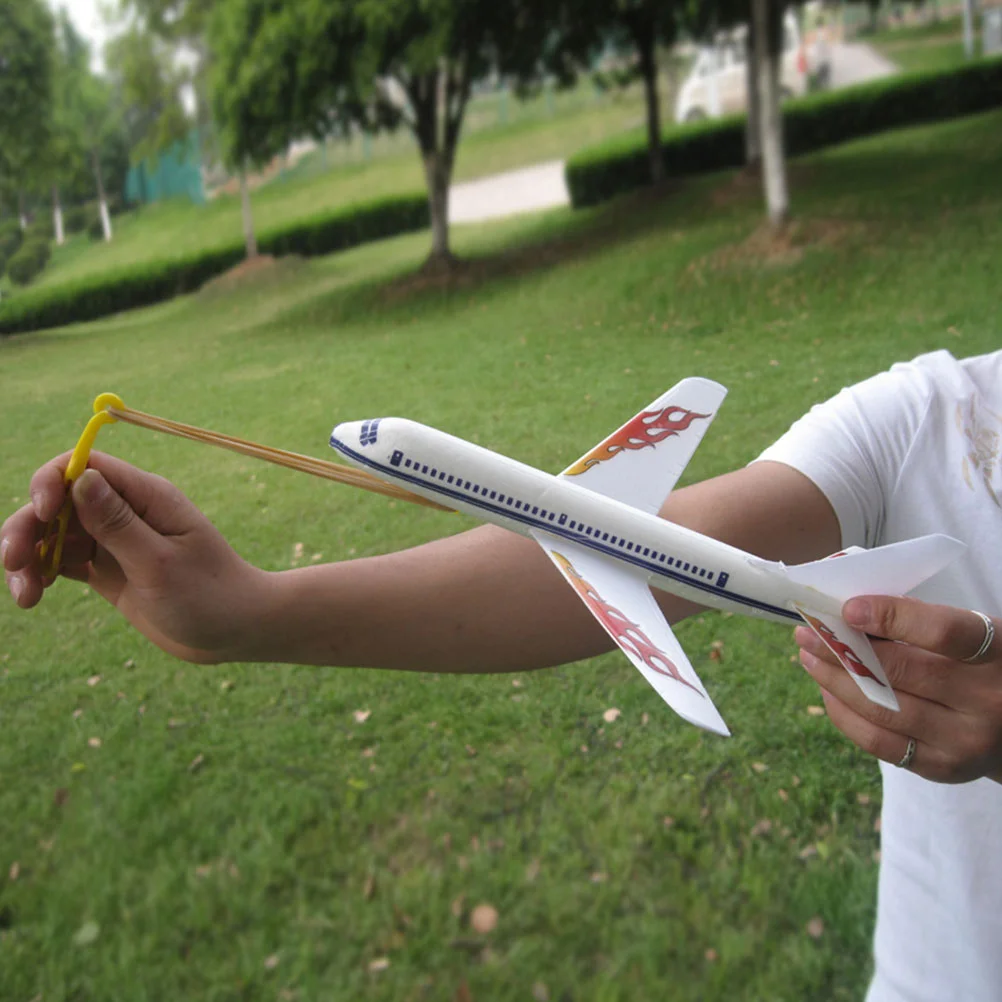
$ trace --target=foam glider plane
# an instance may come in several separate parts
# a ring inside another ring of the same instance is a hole
[[[830,558],[793,566],[765,560],[658,517],[657,512],[693,454],[726,395],[725,387],[704,378],[684,379],[556,477],[422,424],[395,417],[338,424],[329,442],[348,462],[422,497],[535,539],[604,629],[660,695],[683,719],[723,735],[729,732],[652,595],[652,586],[707,606],[786,623],[804,621],[818,634],[870,700],[897,711],[898,703],[867,637],[849,626],[840,616],[843,603],[857,594],[905,594],[962,554],[965,545],[945,535],[931,535],[869,550],[854,547]]]

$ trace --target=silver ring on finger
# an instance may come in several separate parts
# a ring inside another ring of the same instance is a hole
[[[978,662],[989,650],[994,642],[995,634],[995,628],[992,619],[982,612],[975,610],[969,610],[981,619],[985,627],[985,635],[979,648],[974,654],[960,660],[964,663],[972,664]]]
[[[899,761],[895,764],[897,768],[908,769],[914,757],[917,744],[915,738],[909,737],[905,753]]]

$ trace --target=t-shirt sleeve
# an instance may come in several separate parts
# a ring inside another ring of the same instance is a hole
[[[816,405],[774,444],[765,450],[756,461],[769,460],[783,463],[806,475],[828,497],[840,524],[843,548],[853,545],[872,547],[880,539],[889,498],[895,489],[899,475],[932,400],[933,389],[928,366],[936,356],[924,356],[913,362],[897,364],[890,370],[845,389],[826,402]]]

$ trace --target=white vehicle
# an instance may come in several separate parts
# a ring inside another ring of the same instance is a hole
[[[841,616],[842,603],[859,594],[903,594],[937,572],[966,549],[961,542],[936,534],[869,550],[855,548],[837,557],[794,566],[762,559],[661,518],[656,514],[695,450],[726,394],[725,387],[706,379],[686,378],[556,477],[422,424],[395,417],[339,424],[329,442],[347,461],[415,494],[536,540],[595,618],[659,694],[683,719],[723,735],[729,732],[650,592],[652,586],[707,606],[786,623],[806,622],[822,638],[869,699],[896,711],[897,700],[866,636],[850,627]]]
[[[675,119],[679,124],[747,112],[746,26],[741,26],[731,31],[719,34],[714,45],[700,48],[692,70],[680,89],[676,102]],[[783,99],[806,94],[813,73],[822,82],[828,78],[828,57],[826,47],[818,45],[810,55],[801,37],[796,17],[788,11],[784,19],[784,45],[781,66],[780,88]]]

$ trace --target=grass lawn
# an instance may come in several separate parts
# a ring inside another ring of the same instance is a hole
[[[0,995],[2,1000],[527,1000],[861,1000],[867,982],[878,842],[878,770],[817,715],[818,693],[795,663],[789,629],[709,612],[679,627],[680,637],[734,732],[726,741],[681,724],[618,653],[539,674],[470,678],[265,665],[183,666],[152,649],[81,585],[61,581],[31,615],[0,602]],[[684,477],[703,478],[746,463],[812,403],[895,360],[940,347],[969,355],[998,347],[1002,246],[1002,112],[854,143],[799,162],[792,171],[799,223],[780,245],[758,236],[759,190],[729,175],[695,180],[671,196],[624,199],[587,213],[559,212],[457,231],[457,249],[475,264],[454,288],[431,288],[408,277],[425,255],[422,233],[307,262],[285,262],[241,289],[218,288],[107,321],[0,342],[0,509],[24,503],[30,471],[75,440],[96,392],[112,388],[138,408],[320,456],[335,421],[394,412],[414,417],[555,472],[681,376],[703,373],[730,386],[731,396]],[[296,559],[341,559],[387,551],[460,530],[468,523],[120,425],[102,432],[102,447],[179,482],[250,560],[277,570]],[[476,934],[468,920],[477,903],[491,903],[500,915],[493,933]]]
[[[457,182],[543,161],[564,158],[581,147],[635,127],[643,121],[643,100],[639,86],[597,97],[589,84],[552,97],[552,113],[544,97],[531,98],[524,106],[513,96],[506,99],[504,118],[499,112],[497,95],[475,101],[469,112],[469,129],[460,143],[454,177]],[[376,140],[372,162],[362,159],[360,139],[345,149],[334,145],[327,165],[318,151],[253,193],[252,204],[258,232],[380,196],[425,190],[421,162],[412,141],[403,133]],[[169,259],[206,248],[226,246],[242,240],[239,197],[222,195],[201,208],[182,198],[154,204],[116,219],[115,239],[109,244],[95,243],[82,234],[53,250],[53,259],[35,285],[59,285],[85,276],[121,269],[145,261]]]
[[[867,36],[863,39],[904,71],[933,71],[960,66],[966,62],[962,34],[962,23],[959,16],[919,25],[889,28]]]

